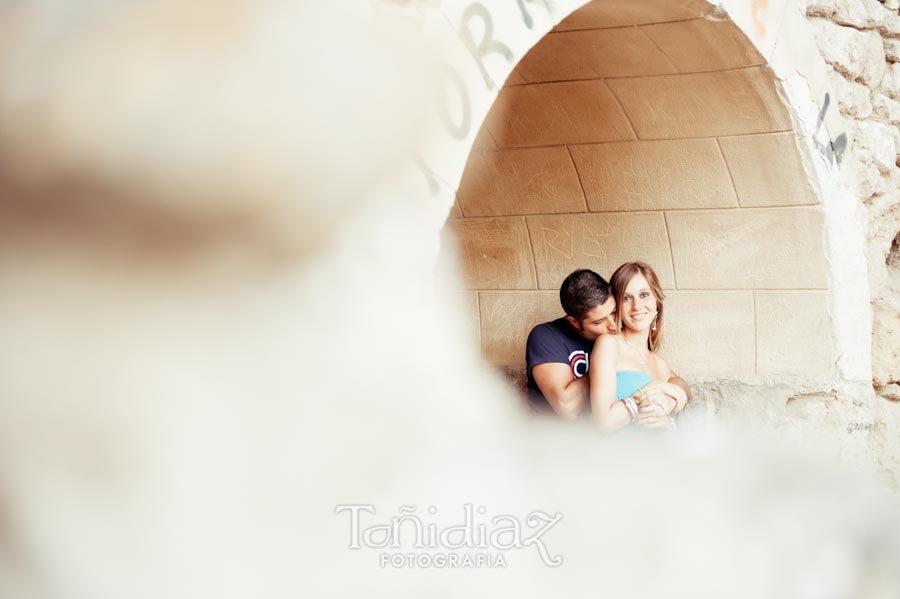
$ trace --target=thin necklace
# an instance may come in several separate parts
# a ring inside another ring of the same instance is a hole
[[[622,342],[634,352],[638,356],[640,366],[644,366],[646,362],[646,357],[640,352],[623,339]],[[649,356],[649,350],[648,353]]]

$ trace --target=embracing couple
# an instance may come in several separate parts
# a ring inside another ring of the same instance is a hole
[[[613,274],[609,283],[592,270],[577,270],[565,278],[560,290],[560,301],[567,316],[535,327],[528,336],[526,353],[529,401],[536,410],[545,410],[548,405],[561,417],[573,420],[589,406],[595,423],[603,431],[619,430],[633,422],[643,427],[663,429],[675,427],[672,415],[683,409],[690,395],[688,385],[671,370],[666,360],[656,353],[663,338],[664,294],[656,275],[650,266],[640,261],[622,264]]]

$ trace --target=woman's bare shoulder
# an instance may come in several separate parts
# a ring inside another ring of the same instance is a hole
[[[617,335],[613,334],[603,334],[605,335],[600,335],[594,343],[594,351],[601,351],[615,355],[618,355],[618,344]]]

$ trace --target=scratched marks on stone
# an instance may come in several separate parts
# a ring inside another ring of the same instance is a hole
[[[615,225],[608,221],[597,223],[589,223],[579,219],[576,225],[576,247],[580,246],[579,256],[593,264],[604,264],[608,262],[608,248],[612,245],[615,231]]]
[[[810,207],[791,208],[691,211],[673,211],[666,214],[680,289],[825,289],[827,284],[827,267],[822,239],[823,215],[819,209]]]
[[[525,292],[519,291],[478,291],[480,306],[482,349],[485,359],[494,366],[520,366],[525,363],[524,342],[533,326],[559,317],[561,312],[558,291]]]
[[[730,20],[695,19],[691,20],[648,25],[640,28],[660,49],[677,69],[681,73],[735,69],[766,64],[765,59],[741,30]]]
[[[501,90],[494,107],[489,114],[486,123],[499,147],[505,148],[628,140],[635,138],[630,126],[604,81],[574,81],[510,87]]]
[[[754,67],[732,71],[618,79],[610,79],[607,83],[621,103],[640,139],[664,139],[734,135],[791,130],[791,122],[786,108],[778,95],[771,74],[762,68]]]
[[[572,146],[572,154],[582,181],[590,210],[595,212],[701,208],[737,207],[737,201],[726,166],[714,139],[644,141]]]
[[[719,143],[731,174],[741,207],[787,206],[792,205],[812,205],[818,201],[805,172],[793,132],[722,138]]]
[[[555,33],[546,36],[526,54],[515,70],[527,81],[533,83],[567,80],[594,79],[612,77],[668,74],[677,72],[665,56],[647,36],[636,28],[579,31]]]
[[[586,208],[577,174],[565,147],[551,147],[493,151],[473,150],[460,186],[460,200],[463,211],[469,217],[583,212]]]
[[[562,21],[556,30],[561,31],[621,27],[678,21],[702,17],[710,5],[703,0],[605,0],[603,1],[589,2]]]
[[[606,277],[622,262],[640,259],[649,262],[657,272],[664,286],[674,287],[674,275],[670,259],[666,226],[662,213],[649,213],[578,214],[543,216],[531,216],[526,218],[533,248],[539,287],[543,289],[557,289],[566,275],[576,268],[591,268]]]
[[[464,273],[463,279],[467,288],[474,289],[533,289],[537,288],[526,226],[523,218],[491,218],[465,219],[448,222],[447,228],[457,241]]]

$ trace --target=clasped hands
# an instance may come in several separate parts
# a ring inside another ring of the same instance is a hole
[[[660,381],[653,381],[646,385],[632,396],[638,407],[638,413],[634,423],[647,428],[658,429],[669,429],[674,425],[670,415],[682,409],[688,400],[683,389],[671,383]]]

